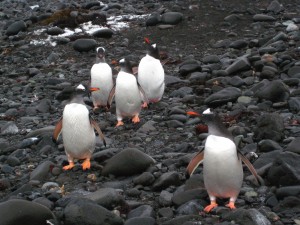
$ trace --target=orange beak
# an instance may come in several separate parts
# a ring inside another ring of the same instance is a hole
[[[101,89],[99,88],[91,87],[90,90],[90,92],[99,91]]]
[[[202,115],[196,112],[190,111],[189,112],[188,110],[187,115],[194,116],[198,116],[198,117]]]

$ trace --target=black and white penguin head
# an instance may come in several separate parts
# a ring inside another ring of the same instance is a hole
[[[144,38],[145,42],[147,45],[147,54],[157,59],[161,58],[160,57],[159,54],[159,50],[156,43],[153,43],[151,44],[149,39],[148,38]]]
[[[123,58],[120,60],[119,61],[120,70],[125,72],[133,74],[131,73],[133,73],[132,68],[132,66],[130,62],[127,58]]]
[[[101,61],[105,60],[105,49],[102,47],[98,47],[96,50],[97,58]]]

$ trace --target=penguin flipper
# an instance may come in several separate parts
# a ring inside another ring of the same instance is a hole
[[[138,87],[142,97],[143,101],[147,103],[148,105],[149,101],[145,93],[145,92],[139,83],[138,81],[137,83]]]
[[[61,132],[62,128],[62,118],[61,118],[56,125],[54,131],[53,130],[52,140],[55,144],[56,143],[59,136]]]
[[[186,177],[190,177],[194,172],[199,165],[203,162],[204,158],[204,150],[202,150],[196,154],[192,159],[187,167],[186,172]]]
[[[248,159],[239,151],[238,150],[238,155],[245,164],[255,178],[258,185],[261,184],[259,185],[263,185],[264,183],[263,179],[257,174],[256,170]]]
[[[116,84],[114,84],[114,85],[110,92],[107,102],[107,109],[110,109],[112,102],[113,99],[115,94]]]
[[[103,141],[104,146],[106,147],[106,142],[104,136],[104,135],[101,130],[96,121],[91,118],[90,117],[90,122],[93,127],[97,132],[99,134],[99,138]]]

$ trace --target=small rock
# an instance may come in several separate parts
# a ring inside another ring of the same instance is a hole
[[[38,167],[33,170],[30,174],[30,180],[36,180],[41,181],[45,179],[49,176],[51,171],[51,167],[54,167],[54,163],[53,163],[50,161],[46,161],[38,165]]]
[[[239,96],[241,96],[242,93],[240,89],[233,87],[227,87],[217,92],[212,94],[205,99],[204,103],[208,105],[220,105],[224,104],[228,102],[232,102],[236,101]]]
[[[24,200],[18,199],[15,199],[0,203],[0,224],[3,225],[11,225],[15,224],[30,225],[48,225],[47,220],[51,220],[51,219],[55,220],[55,217],[53,213],[46,207],[40,204]]]
[[[172,185],[174,185],[176,186],[180,184],[181,183],[179,175],[177,172],[173,171],[174,172],[168,172],[163,174],[154,182],[153,186],[153,190],[158,191],[166,188]]]
[[[148,217],[155,218],[155,212],[153,208],[151,207],[153,206],[147,205],[142,205],[130,211],[127,216],[128,219],[132,218],[141,217]]]
[[[107,28],[102,28],[104,29],[100,29],[92,33],[92,36],[102,38],[111,38],[114,33],[111,29]]]
[[[77,39],[73,44],[74,51],[75,50],[81,52],[86,52],[92,50],[94,50],[97,46],[97,42],[93,39]]]
[[[28,28],[27,27],[24,21],[17,21],[15,22],[10,25],[9,26],[6,31],[6,35],[8,35],[9,36],[18,34],[20,31],[24,31]]]
[[[253,20],[255,21],[266,22],[271,22],[277,20],[272,16],[271,16],[264,14],[257,14],[253,16]]]
[[[127,176],[143,172],[145,170],[151,165],[155,162],[153,158],[140,151],[137,149],[131,148],[127,148],[114,156],[110,159],[107,162],[102,171],[102,175],[107,176],[105,175],[112,174],[113,174],[117,176]]]
[[[175,25],[179,23],[183,20],[183,14],[178,12],[168,12],[164,13],[161,17],[161,22],[165,24],[168,24]]]

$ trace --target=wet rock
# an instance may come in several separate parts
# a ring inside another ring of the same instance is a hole
[[[18,133],[19,131],[19,130],[17,126],[14,122],[7,122],[5,125],[1,126],[1,134],[4,135],[13,135]]]
[[[155,225],[156,223],[155,219],[151,217],[134,217],[136,218],[131,218],[125,221],[124,225],[142,225],[140,224],[147,225]]]
[[[17,21],[15,22],[10,25],[9,26],[6,31],[6,35],[8,35],[9,36],[18,34],[20,31],[24,31],[28,28],[27,27],[24,21]]]
[[[296,186],[292,186],[280,187],[276,189],[276,195],[279,199],[283,199],[284,197],[293,196],[299,196],[300,192],[300,186],[298,185],[294,185]]]
[[[153,186],[153,190],[158,191],[166,188],[172,185],[174,185],[176,186],[180,184],[181,183],[179,175],[180,174],[174,171],[172,172],[168,172],[163,174],[154,182]]]
[[[276,142],[272,140],[267,139],[260,141],[257,146],[259,147],[258,148],[259,152],[268,152],[276,150],[282,150],[282,147]]]
[[[86,198],[91,200],[104,207],[108,209],[112,209],[121,204],[124,203],[124,199],[123,198],[115,189],[111,188],[102,188],[98,190],[87,195],[86,194]]]
[[[50,174],[52,166],[53,167],[54,167],[54,163],[50,161],[46,161],[38,165],[38,167],[33,170],[30,175],[30,180],[37,180],[41,181],[47,179]]]
[[[161,17],[161,22],[165,24],[168,24],[175,25],[179,23],[183,20],[183,14],[178,12],[168,12],[164,13]]]
[[[275,14],[277,14],[283,11],[284,9],[283,5],[281,4],[276,0],[275,0],[271,2],[267,8],[267,11],[272,12]]]
[[[271,225],[271,222],[261,213],[256,209],[252,208],[248,209],[238,209],[234,211],[230,212],[225,215],[223,215],[225,220],[233,220],[237,222],[237,223],[241,223],[247,225]]]
[[[113,174],[117,176],[127,176],[143,172],[145,170],[151,165],[155,162],[153,158],[138,150],[139,149],[131,148],[127,148],[114,156],[110,159],[107,162],[102,171],[102,175],[107,176],[105,175],[112,174]]]
[[[104,29],[100,29],[92,33],[92,36],[100,38],[111,38],[114,33],[111,29],[107,28],[102,28]]]
[[[161,21],[161,15],[157,13],[155,13],[151,14],[147,19],[146,22],[146,26],[154,26],[160,23]]]
[[[257,14],[253,16],[253,20],[255,21],[266,22],[271,22],[277,20],[272,16],[271,16],[264,14]]]
[[[279,141],[283,138],[284,124],[283,118],[278,114],[276,113],[267,113],[262,115],[257,118],[257,127],[254,131],[254,137],[256,140],[269,139],[273,140],[274,141]]]
[[[241,71],[250,69],[250,65],[249,61],[246,57],[243,57],[236,59],[232,64],[225,69],[225,71],[226,71],[228,75]]]
[[[75,50],[81,52],[86,52],[92,50],[94,50],[97,46],[97,42],[93,39],[77,39],[73,44],[74,51]]]
[[[129,212],[127,217],[128,219],[133,218],[140,217],[144,218],[145,217],[155,218],[155,212],[152,206],[148,205],[142,205],[134,209]]]
[[[184,76],[185,76],[191,73],[196,71],[201,72],[202,70],[201,65],[200,65],[196,62],[190,62],[192,63],[187,62],[185,63],[181,66],[179,68],[179,73]]]
[[[299,154],[300,152],[299,145],[300,147],[300,137],[297,137],[289,143],[285,149],[285,151],[287,151],[297,153]]]
[[[300,97],[291,97],[290,99],[289,97],[288,103],[289,109],[294,112],[298,112],[300,109]]]
[[[242,49],[246,47],[247,47],[248,43],[244,40],[235,40],[237,41],[233,41],[229,46],[231,48],[238,49]]]
[[[239,96],[241,96],[242,93],[240,89],[233,87],[227,87],[215,93],[214,93],[205,99],[204,103],[208,105],[220,105],[224,104],[228,102],[232,102],[236,101]]]
[[[57,35],[65,33],[64,32],[64,30],[58,27],[52,27],[47,29],[47,34],[52,35]]]
[[[137,177],[133,179],[133,181],[135,184],[139,184],[145,186],[151,185],[155,180],[155,177],[151,174],[153,173],[147,172],[145,172],[143,173]]]
[[[53,213],[46,207],[40,204],[24,200],[18,199],[15,199],[0,203],[0,224],[3,225],[11,225],[15,224],[32,225],[48,225],[47,220],[55,219],[55,217]]]
[[[278,80],[275,80],[268,83],[261,88],[257,91],[256,91],[254,95],[260,99],[264,99],[269,100],[273,102],[278,102],[285,101],[288,99],[289,95],[289,91],[286,85],[282,82]]]
[[[9,180],[6,178],[1,178],[0,181],[0,191],[3,191],[9,188],[10,188],[11,185],[10,184]]]
[[[297,163],[300,158],[298,154],[291,152],[285,152],[281,153],[277,156],[269,170],[267,179],[272,185],[281,186],[285,186],[296,185],[300,183],[300,168],[299,163]]]
[[[113,213],[109,211],[103,207],[92,201],[87,199],[74,199],[68,204],[64,210],[64,224],[66,225],[83,224],[87,225],[102,224],[118,225],[122,225],[123,223],[122,219]]]
[[[203,199],[207,197],[207,193],[206,189],[202,188],[197,188],[193,189],[175,193],[172,199],[173,203],[177,206],[183,205],[183,204],[192,200],[199,199]]]
[[[208,204],[203,202],[205,201],[201,200],[191,200],[180,206],[178,208],[176,211],[178,215],[195,215],[199,214],[199,212],[203,211],[204,207],[202,206]]]
[[[158,201],[161,206],[170,206],[172,202],[172,200],[173,194],[167,191],[165,191],[163,190],[160,194]]]

